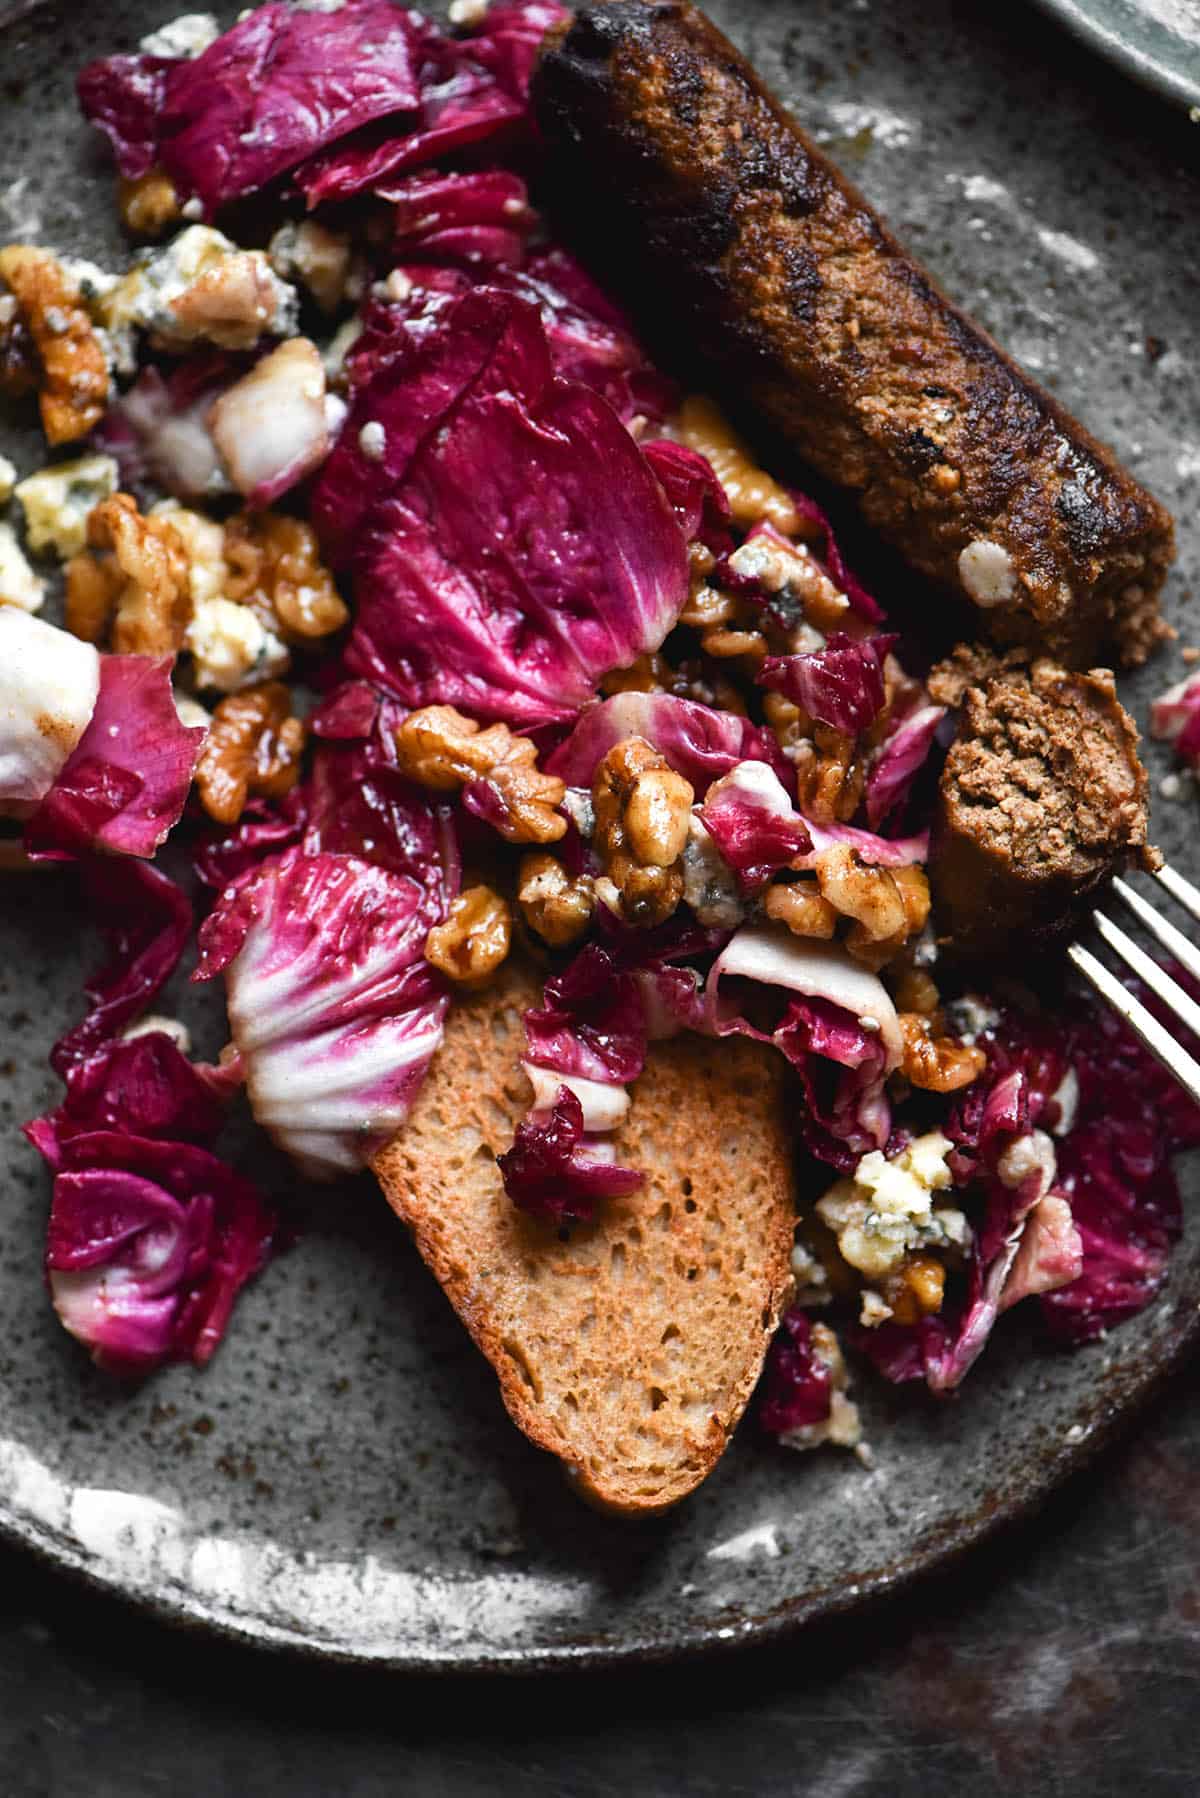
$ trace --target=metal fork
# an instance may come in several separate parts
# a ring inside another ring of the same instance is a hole
[[[1196,1101],[1200,1104],[1200,1064],[1094,954],[1077,942],[1068,947],[1068,956],[1077,969],[1130,1026],[1143,1043]],[[1200,1039],[1200,1006],[1137,943],[1098,909],[1092,916],[1096,931],[1128,968]],[[1189,974],[1200,981],[1200,952],[1181,932],[1121,878],[1113,878],[1109,889]],[[1153,875],[1166,892],[1200,923],[1200,890],[1166,865]]]

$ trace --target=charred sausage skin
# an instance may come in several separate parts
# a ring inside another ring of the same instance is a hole
[[[683,330],[721,389],[751,405],[820,475],[856,495],[864,518],[921,573],[974,608],[979,628],[997,643],[1028,643],[1075,667],[1088,667],[1111,651],[1129,665],[1142,661],[1164,633],[1157,597],[1174,550],[1171,515],[1121,468],[1115,458],[942,294],[862,197],[815,147],[724,36],[696,9],[677,0],[609,0],[583,7],[547,41],[534,82],[535,107],[557,182],[606,265],[677,334]]]

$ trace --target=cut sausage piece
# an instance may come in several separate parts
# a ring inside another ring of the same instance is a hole
[[[597,266],[677,339],[682,330],[726,393],[752,405],[822,476],[857,495],[864,517],[920,571],[973,606],[981,630],[995,641],[1028,643],[1078,668],[1109,657],[1140,663],[1164,632],[1156,601],[1174,550],[1171,516],[1099,444],[946,298],[900,246],[866,202],[813,145],[740,55],[698,10],[674,0],[613,0],[584,7],[548,40],[534,82],[535,106],[567,218],[585,219]]]
[[[928,870],[938,936],[957,957],[989,956],[1007,947],[1029,949],[1050,942],[1077,921],[1097,886],[1133,864],[1153,868],[1162,858],[1147,844],[1146,774],[1137,757],[1138,731],[1116,697],[1113,677],[1106,669],[1074,674],[1043,658],[1022,667],[1019,651],[1000,658],[974,647],[960,650],[930,675],[930,690],[940,703],[962,707],[958,731],[941,776]]]
[[[646,1069],[632,1089],[632,1109],[613,1137],[618,1162],[644,1171],[644,1186],[626,1198],[603,1201],[593,1222],[564,1232],[513,1207],[496,1166],[530,1100],[520,1014],[542,1000],[532,975],[509,965],[494,987],[454,1006],[437,1056],[402,1133],[372,1163],[385,1192],[483,1354],[493,1363],[511,1417],[536,1445],[562,1458],[584,1496],[607,1511],[646,1515],[666,1510],[698,1486],[719,1459],[758,1379],[767,1346],[793,1288],[789,1262],[795,1223],[793,1160],[782,1095],[786,1064],[775,1051],[739,1039],[718,1042],[690,1035],[652,1044]]]

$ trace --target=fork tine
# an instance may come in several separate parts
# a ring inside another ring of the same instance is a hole
[[[1078,943],[1069,945],[1067,953],[1073,964],[1130,1026],[1138,1037],[1159,1062],[1184,1088],[1195,1102],[1200,1104],[1200,1065],[1181,1047],[1164,1027],[1095,955]]]
[[[1165,865],[1153,875],[1168,893],[1200,922],[1200,890],[1170,867]]]
[[[1112,880],[1112,888],[1125,905],[1190,974],[1200,981],[1200,953],[1176,927],[1163,917],[1134,889],[1119,877]]]
[[[1131,938],[1102,913],[1093,913],[1094,926],[1105,941],[1126,964],[1174,1013],[1194,1035],[1200,1036],[1200,1006]]]

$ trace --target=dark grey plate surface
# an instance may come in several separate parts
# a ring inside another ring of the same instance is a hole
[[[1081,39],[1134,77],[1173,101],[1190,109],[1200,107],[1200,0],[1039,0],[1040,4],[1064,22]]]
[[[78,1005],[82,971],[95,961],[64,880],[45,876],[0,885],[0,1156],[0,1527],[16,1539],[170,1617],[324,1655],[415,1668],[516,1668],[664,1656],[770,1634],[883,1591],[1034,1505],[1169,1368],[1200,1316],[1200,1228],[1190,1224],[1165,1296],[1137,1322],[1072,1358],[1031,1351],[1018,1326],[1002,1330],[958,1403],[942,1406],[861,1384],[874,1470],[832,1453],[799,1458],[767,1446],[748,1425],[711,1481],[672,1518],[632,1528],[592,1516],[506,1421],[490,1376],[367,1182],[302,1202],[312,1225],[244,1298],[227,1341],[207,1374],[177,1368],[130,1393],[95,1373],[51,1317],[39,1276],[48,1182],[16,1126],[55,1099],[45,1053]],[[1082,86],[1072,92],[1010,55],[989,10],[933,0],[909,7],[829,0],[794,5],[726,3],[711,9],[957,295],[1178,511],[1182,554],[1168,602],[1184,641],[1198,542],[1193,514],[1200,477],[1200,400],[1195,183]],[[160,1],[0,10],[0,241],[26,235],[111,263],[119,253],[108,168],[73,115],[72,71],[100,49],[125,48],[171,12]],[[1200,875],[1194,798],[1157,808],[1156,834],[1180,867]],[[1142,721],[1150,695],[1182,671],[1173,652],[1127,688]],[[0,426],[0,443],[27,471],[39,457],[35,437],[15,422]],[[181,1003],[214,1048],[219,1026]]]

